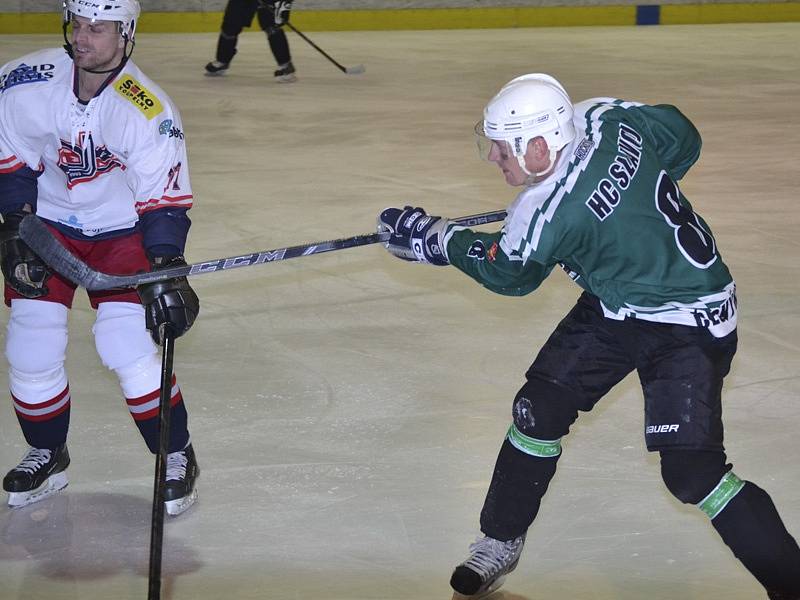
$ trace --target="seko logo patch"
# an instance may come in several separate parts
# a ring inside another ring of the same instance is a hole
[[[113,85],[115,90],[128,100],[142,112],[149,121],[163,111],[163,106],[156,96],[132,77],[129,75],[125,75]]]

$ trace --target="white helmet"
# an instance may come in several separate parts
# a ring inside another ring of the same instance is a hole
[[[120,23],[120,32],[129,42],[134,39],[136,26],[141,10],[138,0],[63,0],[64,12],[64,24],[68,23],[74,14],[95,21],[115,21]]]
[[[530,174],[523,163],[529,140],[540,136],[544,138],[548,145],[553,163],[557,152],[573,140],[576,134],[572,121],[573,115],[573,105],[563,86],[553,77],[545,74],[535,73],[518,77],[505,84],[484,108],[484,120],[476,129],[476,133],[492,140],[500,140],[505,141],[525,172]]]

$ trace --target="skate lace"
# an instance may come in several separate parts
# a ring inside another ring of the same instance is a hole
[[[507,542],[503,542],[487,536],[480,538],[470,546],[471,555],[463,564],[479,574],[485,582],[498,575],[510,566],[517,559],[524,538],[520,537]]]
[[[37,471],[51,460],[52,455],[52,451],[48,449],[31,448],[23,458],[15,470],[19,471],[23,471],[31,474]]]
[[[170,453],[167,458],[167,469],[166,480],[182,480],[185,478],[187,470],[188,458],[183,450],[178,452]]]

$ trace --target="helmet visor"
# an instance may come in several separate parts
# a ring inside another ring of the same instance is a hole
[[[491,162],[497,160],[506,160],[514,154],[508,141],[489,138],[485,132],[483,120],[479,120],[474,127],[474,132],[479,155],[482,160]]]

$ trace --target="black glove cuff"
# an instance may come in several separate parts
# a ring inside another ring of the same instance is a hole
[[[176,256],[160,256],[150,257],[151,265],[154,271],[167,269],[177,267],[184,266],[187,264],[184,257],[180,255]]]
[[[28,213],[20,211],[4,214],[2,217],[2,223],[0,223],[0,242],[4,242],[10,240],[19,238],[19,227],[22,220]]]

